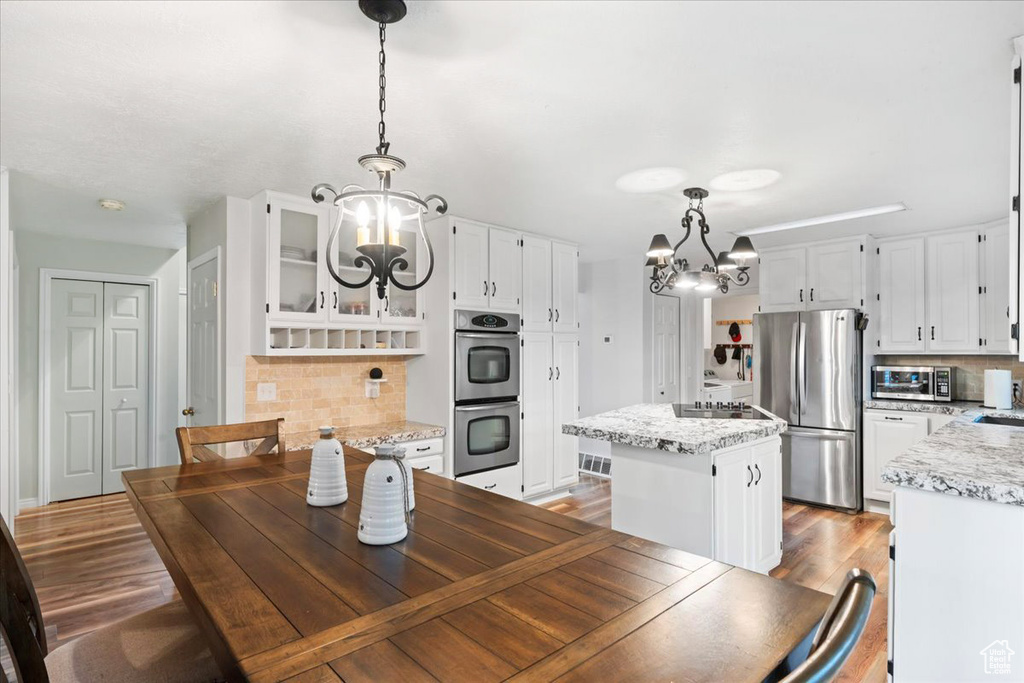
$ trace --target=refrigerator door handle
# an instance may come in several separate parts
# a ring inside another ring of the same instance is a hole
[[[792,372],[791,381],[791,394],[793,401],[797,403],[796,410],[791,412],[798,415],[800,411],[799,398],[799,383],[800,379],[799,374],[798,358],[799,352],[799,322],[794,322],[792,328],[791,347],[790,351]]]
[[[806,406],[807,400],[807,395],[806,348],[806,323],[800,321],[799,328],[797,358],[798,392],[797,392],[799,403],[799,414],[805,414],[807,410]]]

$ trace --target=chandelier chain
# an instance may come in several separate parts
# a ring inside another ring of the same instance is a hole
[[[377,148],[378,154],[388,154],[389,144],[385,139],[386,133],[386,126],[384,116],[386,109],[386,75],[385,71],[386,65],[385,43],[386,35],[386,22],[379,22],[379,38],[380,42],[379,61],[379,105],[380,119],[378,127],[379,137],[379,144]]]

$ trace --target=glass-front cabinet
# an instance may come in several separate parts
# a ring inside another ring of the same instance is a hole
[[[346,287],[335,281],[328,271],[326,275],[331,293],[331,308],[329,318],[331,322],[357,323],[378,320],[378,313],[376,289],[373,281],[358,289]],[[345,281],[358,284],[367,280],[370,271],[368,267],[356,265],[355,261],[360,255],[356,249],[358,225],[351,216],[344,216],[336,240],[330,255],[336,271]],[[338,209],[334,208],[331,212],[331,226],[336,223],[338,216]]]
[[[386,296],[382,303],[381,316],[382,321],[400,324],[409,324],[421,321],[422,317],[420,290],[404,290],[389,283]],[[405,270],[396,267],[394,271],[395,278],[403,284],[411,285],[420,280],[426,272],[426,249],[415,227],[403,227],[399,233],[400,245],[406,249],[402,257],[409,264]]]
[[[269,277],[269,313],[273,319],[291,321],[314,322],[323,319],[327,306],[324,274],[318,260],[326,244],[329,229],[327,210],[310,203],[276,198],[269,203],[268,259]]]

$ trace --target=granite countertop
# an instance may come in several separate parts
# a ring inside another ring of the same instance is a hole
[[[374,424],[339,428],[335,430],[335,437],[345,445],[357,448],[368,448],[386,443],[395,443],[441,437],[445,435],[446,429],[441,426],[409,421],[397,421]],[[289,449],[311,448],[319,438],[319,431],[287,435],[285,439]]]
[[[948,415],[961,415],[969,411],[981,408],[980,402],[962,401],[936,402],[881,399],[869,399],[864,401],[864,409],[893,410]]]
[[[883,481],[894,485],[944,493],[994,502],[1024,506],[1024,409],[1005,410],[983,409],[972,403],[972,408],[889,462],[882,474]],[[983,414],[1021,419],[1022,427],[975,423],[974,419]]]
[[[771,419],[724,419],[676,418],[671,404],[640,404],[576,420],[562,425],[562,432],[566,434],[682,454],[701,454],[779,434],[786,430],[788,423],[765,411],[755,408]]]

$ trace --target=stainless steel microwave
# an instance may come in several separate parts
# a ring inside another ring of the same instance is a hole
[[[954,381],[954,368],[929,366],[914,367],[904,366],[872,366],[872,398],[922,401],[951,401]]]

